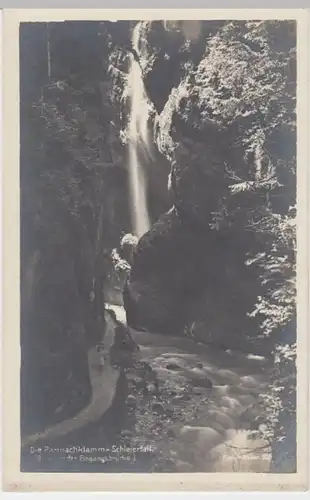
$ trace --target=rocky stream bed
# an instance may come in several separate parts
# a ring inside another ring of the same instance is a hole
[[[54,472],[228,472],[238,471],[268,472],[270,457],[268,444],[255,437],[255,419],[262,410],[258,403],[260,394],[268,382],[268,362],[264,357],[227,350],[222,350],[195,342],[191,339],[168,336],[129,329],[130,337],[137,345],[138,349],[124,349],[121,362],[119,349],[117,364],[113,355],[116,344],[117,330],[124,323],[125,317],[122,307],[112,306],[118,318],[106,311],[107,327],[101,350],[97,345],[90,349],[88,355],[89,374],[92,387],[92,397],[88,405],[74,417],[64,420],[42,432],[26,437],[22,443],[22,466],[24,470]]]

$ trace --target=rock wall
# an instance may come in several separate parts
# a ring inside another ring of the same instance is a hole
[[[293,142],[295,133],[291,104],[294,100],[293,76],[294,60],[294,27],[288,23],[259,22],[221,22],[141,23],[140,37],[143,48],[141,64],[144,69],[145,86],[156,110],[153,118],[155,139],[158,149],[170,162],[169,187],[173,208],[162,217],[140,241],[132,265],[132,272],[125,289],[125,305],[130,325],[157,331],[188,333],[202,340],[241,347],[250,338],[259,338],[259,317],[248,318],[261,292],[258,267],[245,265],[249,256],[264,252],[269,235],[256,230],[256,225],[266,216],[284,213],[295,200],[294,179],[295,148],[292,141],[290,151],[280,149],[280,139],[285,142],[288,134]],[[281,98],[274,98],[273,89],[280,87],[288,105],[284,112]],[[165,74],[165,84],[159,85],[161,74]],[[264,349],[269,349],[268,341],[263,341]]]

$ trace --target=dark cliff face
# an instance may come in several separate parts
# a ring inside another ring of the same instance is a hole
[[[20,108],[21,130],[21,291],[21,335],[22,433],[35,432],[75,414],[88,403],[91,393],[87,363],[87,352],[90,347],[100,341],[104,332],[104,301],[103,290],[108,283],[111,265],[107,258],[113,247],[117,245],[121,231],[127,233],[130,229],[127,175],[125,150],[115,124],[118,111],[114,109],[111,97],[112,82],[108,70],[111,55],[116,49],[119,33],[128,34],[128,26],[111,23],[75,22],[22,24],[20,29],[21,95]]]
[[[264,251],[273,238],[255,227],[271,211],[282,214],[295,202],[294,172],[295,154],[294,95],[295,91],[293,71],[295,58],[294,47],[295,40],[294,23],[248,22],[203,23],[199,26],[184,26],[179,21],[168,26],[159,23],[145,23],[140,30],[145,86],[157,112],[154,122],[155,138],[160,152],[170,161],[171,167],[169,184],[173,210],[163,216],[139,242],[133,261],[131,274],[125,292],[125,304],[130,324],[158,331],[159,324],[164,331],[190,332],[199,339],[241,346],[247,337],[256,337],[259,330],[259,316],[250,318],[247,314],[254,310],[257,297],[262,292],[258,267],[246,265],[248,257]],[[289,138],[291,147],[284,150],[281,145]],[[275,98],[273,92],[280,88],[281,97]],[[158,85],[164,74],[165,84]]]
[[[195,21],[157,21],[142,23],[140,31],[140,47],[143,46],[142,63],[144,70],[144,79],[146,90],[158,114],[162,112],[173,89],[178,87],[183,77],[187,74],[189,69],[191,72],[200,61],[205,50],[207,40],[217,31],[224,22],[222,21],[211,21],[207,22]]]
[[[218,344],[225,348],[234,348],[245,349],[250,348],[246,342],[257,335],[257,324],[246,316],[255,302],[259,288],[255,273],[245,267],[242,246],[229,235],[219,235],[199,224],[193,219],[182,217],[175,208],[162,216],[140,240],[133,255],[131,273],[124,291],[124,305],[126,309],[128,324],[137,329],[143,329],[156,333],[165,333],[169,335],[189,335],[199,341]]]
[[[20,113],[21,117],[21,265],[22,278],[21,291],[22,312],[21,323],[22,364],[21,379],[23,388],[22,405],[22,433],[33,432],[73,414],[85,405],[91,394],[87,366],[87,350],[100,340],[104,331],[104,291],[109,292],[113,285],[113,265],[110,256],[112,249],[118,246],[121,236],[131,231],[128,173],[128,150],[121,137],[121,131],[127,123],[127,109],[121,98],[129,59],[129,49],[133,22],[75,22],[23,24],[20,31],[21,91]],[[161,212],[169,208],[167,184],[169,162],[154,148],[154,156],[145,167],[147,176],[149,208],[152,221],[156,220]],[[160,161],[158,169],[153,168],[159,157]],[[57,374],[51,382],[52,372]]]

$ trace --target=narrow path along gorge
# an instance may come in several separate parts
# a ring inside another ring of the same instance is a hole
[[[39,442],[49,441],[67,435],[73,431],[77,431],[90,423],[98,421],[110,407],[114,398],[118,379],[120,374],[120,370],[112,366],[109,359],[109,353],[114,341],[115,327],[109,314],[105,314],[107,325],[104,337],[104,346],[100,349],[101,345],[91,347],[88,353],[88,369],[92,392],[90,403],[80,412],[73,418],[63,421],[49,428],[42,432],[31,435],[22,440],[22,447],[24,448]]]

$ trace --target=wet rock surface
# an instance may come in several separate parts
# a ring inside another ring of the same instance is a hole
[[[92,402],[85,408],[80,428],[72,429],[60,436],[46,435],[32,443],[33,448],[68,449],[72,452],[55,453],[30,452],[30,442],[24,446],[23,459],[23,470],[52,471],[117,472],[206,472],[228,470],[241,461],[245,469],[253,470],[253,459],[243,455],[251,445],[258,458],[256,462],[257,472],[268,471],[268,454],[260,450],[265,444],[251,440],[247,435],[252,428],[256,418],[262,411],[258,403],[258,395],[268,382],[269,367],[266,359],[235,352],[228,352],[195,343],[191,340],[139,331],[129,328],[131,343],[137,345],[138,349],[130,349],[125,366],[121,357],[114,367],[108,364],[100,369],[100,352],[92,349],[89,354],[89,370],[93,389]],[[114,332],[120,325],[113,315],[111,326]],[[235,454],[235,459],[231,458],[231,449]]]
[[[241,353],[228,354],[218,350],[193,344],[190,352],[178,347],[178,338],[171,338],[171,353],[167,352],[167,346],[163,336],[144,333],[132,332],[133,336],[139,344],[141,360],[145,360],[152,369],[157,381],[157,388],[153,385],[145,392],[141,391],[135,415],[135,436],[132,441],[138,445],[147,438],[156,449],[152,471],[166,471],[167,463],[172,471],[190,472],[193,470],[203,472],[221,470],[220,449],[227,454],[226,443],[231,441],[236,443],[234,451],[238,448],[238,439],[241,443],[238,460],[247,449],[249,441],[255,453],[264,458],[258,466],[260,471],[268,469],[268,455],[260,455],[261,451],[256,450],[263,445],[246,437],[256,416],[262,411],[257,404],[259,393],[268,381],[268,362],[263,358],[254,360]]]

